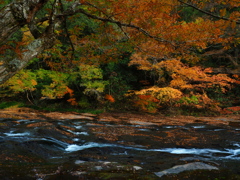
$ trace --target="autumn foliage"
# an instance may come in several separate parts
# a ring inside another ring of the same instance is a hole
[[[115,100],[112,95],[106,94],[105,97],[106,100],[113,103],[114,101],[115,103]]]
[[[240,32],[239,12],[240,4],[237,0],[200,1],[192,0],[185,1],[179,0],[124,0],[120,1],[112,0],[80,0],[77,5],[78,9],[74,12],[70,5],[77,2],[68,0],[56,5],[50,2],[46,4],[46,9],[42,10],[34,20],[39,31],[45,32],[50,25],[49,16],[57,12],[56,16],[59,21],[54,30],[54,45],[46,50],[30,63],[28,67],[9,80],[3,87],[14,93],[32,93],[34,98],[46,97],[50,99],[65,99],[71,105],[78,107],[88,107],[90,103],[104,105],[104,103],[114,106],[118,104],[125,103],[141,111],[155,113],[162,109],[171,108],[193,107],[199,109],[218,111],[228,93],[233,95],[238,93],[240,79],[238,73],[215,73],[214,68],[225,68],[240,69],[239,62]],[[26,52],[25,48],[36,38],[28,25],[24,25],[19,31],[19,36],[0,47],[0,54],[3,59],[7,54],[9,58],[20,58]]]

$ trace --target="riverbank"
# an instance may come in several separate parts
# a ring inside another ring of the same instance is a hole
[[[236,122],[235,125],[238,126],[238,121],[240,127],[240,116],[238,115],[228,114],[224,115],[207,117],[203,116],[202,117],[192,116],[184,116],[180,115],[176,116],[167,116],[160,114],[137,113],[135,112],[107,112],[101,113],[97,115],[89,113],[64,112],[50,112],[32,109],[23,107],[24,108],[9,108],[0,110],[0,118],[19,119],[30,119],[49,120],[53,120],[76,119],[86,119],[86,118],[90,120],[96,117],[101,121],[107,121],[118,122],[119,124],[123,123],[123,124],[130,121],[134,123],[135,120],[137,124],[141,123],[146,124],[152,123],[158,125],[165,125],[163,124],[172,125],[183,125],[191,123],[195,123],[199,122],[204,123],[215,125],[224,125],[235,124],[232,122]]]

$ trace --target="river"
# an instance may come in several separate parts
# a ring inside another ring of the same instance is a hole
[[[15,179],[38,179],[36,180],[72,179],[171,179],[240,179],[240,128],[237,120],[217,124],[211,123],[197,119],[188,123],[176,123],[164,121],[160,119],[152,121],[141,119],[122,117],[121,116],[108,119],[90,115],[86,116],[81,115],[81,119],[76,116],[71,116],[71,118],[51,119],[22,119],[4,118],[0,119],[0,153],[1,165],[0,172],[0,176],[2,180]]]

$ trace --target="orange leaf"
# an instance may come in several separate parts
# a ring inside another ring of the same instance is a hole
[[[114,101],[115,103],[115,99],[111,96],[113,95],[106,94],[105,97],[106,101],[107,99],[108,101],[113,103]]]

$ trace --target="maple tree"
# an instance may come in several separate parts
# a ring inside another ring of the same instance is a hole
[[[223,93],[232,88],[233,83],[237,83],[238,77],[232,78],[225,74],[214,74],[214,70],[203,65],[210,56],[224,54],[228,62],[233,65],[235,69],[239,68],[239,59],[230,52],[240,46],[239,23],[239,12],[240,4],[238,0],[199,1],[191,0],[186,1],[180,0],[164,0],[160,1],[154,0],[124,0],[120,1],[114,0],[34,0],[13,0],[11,1],[1,2],[0,41],[0,51],[1,55],[0,68],[0,84],[4,83],[22,69],[26,67],[32,59],[37,58],[44,61],[44,66],[52,70],[60,72],[60,79],[52,76],[52,82],[45,85],[45,89],[49,89],[48,96],[53,97],[62,96],[67,92],[71,96],[69,101],[75,105],[74,93],[69,90],[71,85],[78,78],[73,78],[76,73],[80,80],[79,84],[85,87],[84,92],[102,93],[108,85],[108,81],[103,80],[101,65],[105,63],[116,62],[124,60],[126,51],[130,56],[129,66],[137,66],[139,70],[152,73],[156,77],[153,82],[155,88],[162,92],[162,88],[169,88],[178,98],[178,92],[186,95],[182,98],[187,99],[190,93],[202,100],[206,96],[206,88],[220,88]],[[145,90],[135,91],[136,96],[141,95],[142,99],[149,95]],[[28,91],[33,91],[38,82],[31,83]],[[110,92],[106,97],[111,103],[115,101]],[[155,93],[151,98],[165,101],[161,98],[157,98]],[[66,79],[72,79],[70,83],[66,83]],[[50,87],[54,83],[59,86]]]

